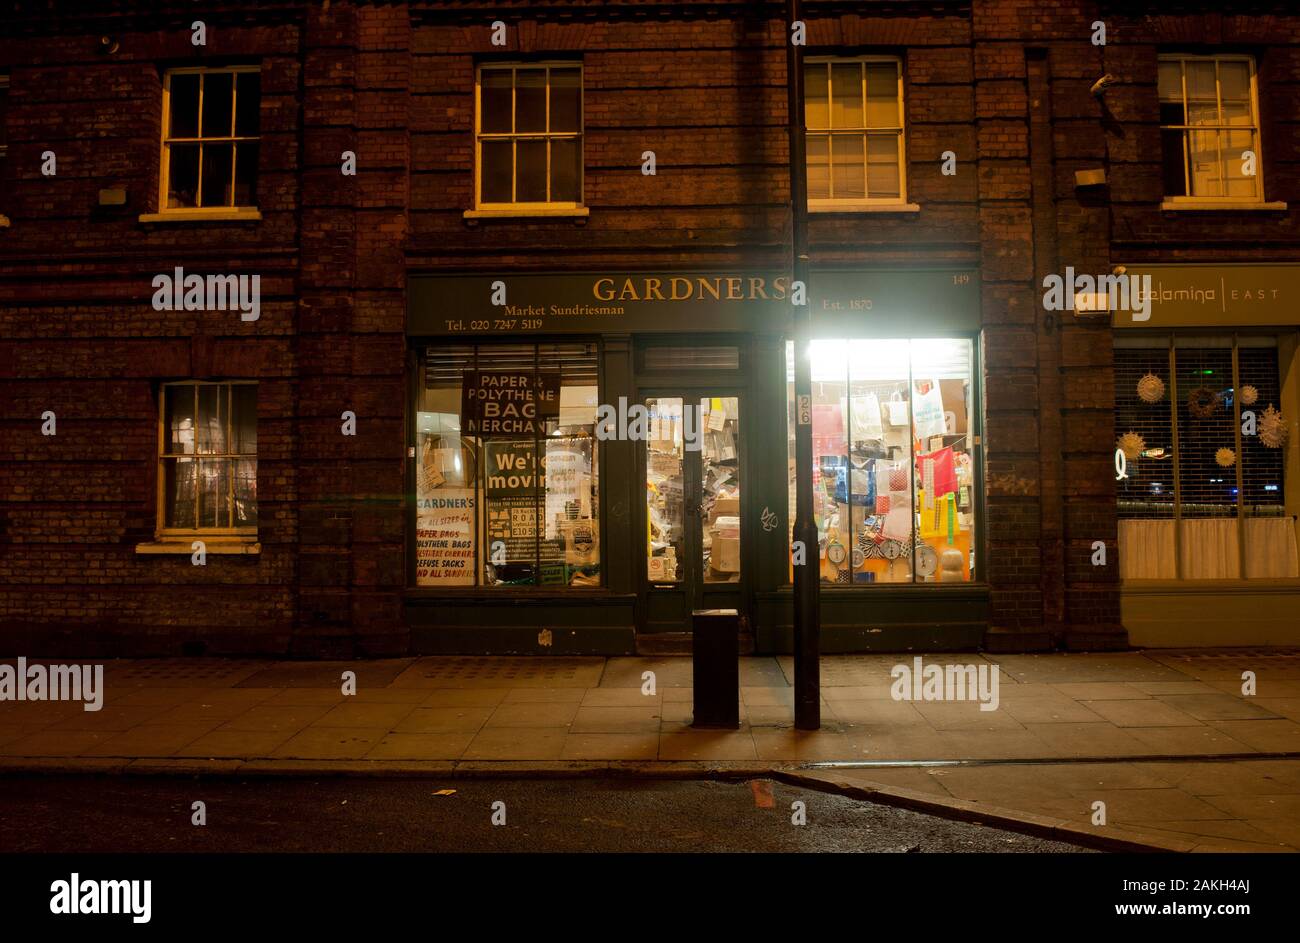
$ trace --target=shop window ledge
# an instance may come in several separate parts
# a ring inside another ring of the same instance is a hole
[[[585,220],[590,214],[589,207],[542,207],[532,208],[521,206],[511,207],[467,210],[462,214],[464,219],[470,221],[485,219],[522,219],[543,218]]]
[[[841,202],[822,204],[810,203],[807,210],[811,214],[858,213],[920,213],[920,204],[905,202],[885,203],[845,201]]]
[[[1284,578],[1246,578],[1221,580],[1199,579],[1174,580],[1160,579],[1126,579],[1121,581],[1120,590],[1122,594],[1145,595],[1158,595],[1198,593],[1209,594],[1232,593],[1300,593],[1300,578],[1288,577]]]
[[[197,222],[256,222],[263,218],[256,208],[238,208],[215,210],[191,209],[141,214],[137,220],[142,223]]]
[[[1267,211],[1272,212],[1287,211],[1288,205],[1285,201],[1263,202],[1241,202],[1206,200],[1189,200],[1167,199],[1161,202],[1160,207],[1161,211],[1185,212],[1214,211],[1239,211],[1250,212]]]
[[[161,540],[136,544],[135,551],[137,555],[158,555],[178,554],[191,555],[194,551],[191,543],[197,540],[204,541],[206,555],[256,555],[261,553],[261,543],[255,538],[207,538],[197,536],[174,540]]]

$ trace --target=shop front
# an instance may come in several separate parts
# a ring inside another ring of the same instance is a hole
[[[1300,644],[1300,565],[1297,558],[1298,476],[1295,417],[1300,406],[1300,332],[1300,267],[1285,265],[1132,265],[1126,272],[1149,280],[1150,305],[1145,318],[1124,310],[1115,313],[1115,420],[1122,614],[1133,645],[1174,647],[1195,646],[1288,645]]]
[[[416,652],[633,652],[640,637],[688,633],[693,609],[735,608],[745,615],[759,651],[789,650],[791,634],[791,526],[794,504],[792,289],[785,276],[767,272],[414,275],[410,283],[409,571],[406,610]],[[807,553],[822,582],[825,651],[976,647],[987,627],[988,594],[983,575],[978,344],[978,275],[971,270],[829,271],[815,272],[805,300],[812,308],[814,475],[820,545]]]

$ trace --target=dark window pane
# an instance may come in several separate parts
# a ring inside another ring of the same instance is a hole
[[[491,140],[482,142],[481,191],[481,203],[512,203],[512,175],[513,171],[512,142],[508,140]]]
[[[833,63],[831,69],[831,127],[843,129],[850,128],[861,128],[863,124],[863,104],[862,67],[859,62]]]
[[[203,146],[202,185],[202,194],[200,206],[231,206],[231,166],[233,147],[229,145],[207,144]]]
[[[226,424],[228,420],[229,402],[228,388],[215,384],[203,384],[198,387],[198,430],[196,451],[201,454],[225,453],[226,449]]]
[[[169,136],[173,138],[180,137],[196,137],[198,133],[198,109],[200,76],[196,74],[177,74],[171,76],[169,84],[170,96]]]
[[[869,127],[896,127],[900,125],[899,109],[898,66],[894,63],[868,63],[866,67],[867,91],[867,123]]]
[[[550,131],[555,132],[579,131],[581,127],[581,74],[579,69],[551,69],[550,78]]]
[[[1240,408],[1243,414],[1253,413],[1255,434],[1241,435],[1241,460],[1245,504],[1250,513],[1280,513],[1284,502],[1283,481],[1286,449],[1267,447],[1258,437],[1259,420],[1270,405],[1275,409],[1281,405],[1281,389],[1279,381],[1278,353],[1275,347],[1241,347],[1239,351],[1239,376],[1242,387],[1251,386],[1255,387],[1255,400],[1248,405],[1242,397]],[[1249,431],[1253,427],[1247,423],[1243,427]]]
[[[1180,100],[1176,102],[1162,102],[1160,105],[1160,124],[1164,126],[1179,125],[1185,124],[1185,115],[1183,106]]]
[[[546,130],[546,72],[542,69],[521,69],[516,72],[515,127],[516,132],[540,132]]]
[[[1177,99],[1181,101],[1183,94],[1182,69],[1181,62],[1168,60],[1159,62],[1158,71],[1158,94],[1161,99]]]
[[[900,197],[901,177],[898,150],[899,136],[895,134],[878,135],[874,134],[868,137],[867,158],[868,196],[872,198],[883,198]],[[840,195],[837,182],[837,196]],[[837,158],[839,157],[837,144]]]
[[[193,454],[195,450],[194,404],[195,400],[194,387],[190,386],[166,387],[164,392],[165,410],[164,419],[165,449],[168,454]]]
[[[1184,167],[1183,142],[1184,131],[1162,131],[1162,167],[1165,196],[1186,196],[1186,181]]]
[[[203,75],[202,121],[200,128],[201,135],[205,137],[229,137],[232,133],[232,109],[233,73],[216,73]]]
[[[259,133],[260,115],[260,73],[256,72],[237,73],[235,132],[237,136],[255,136]]]
[[[169,161],[168,176],[168,208],[196,206],[198,183],[199,144],[173,144],[168,146]]]
[[[231,386],[231,404],[232,416],[231,420],[232,440],[230,448],[231,452],[239,454],[256,454],[257,434],[257,387],[252,384],[236,384]]]
[[[1227,347],[1203,348],[1180,348],[1175,351],[1178,390],[1181,401],[1177,416],[1179,441],[1176,461],[1182,517],[1187,518],[1236,516],[1236,469],[1219,466],[1216,457],[1219,448],[1233,445],[1235,420],[1232,405],[1232,350]],[[1205,415],[1196,415],[1188,405],[1194,393],[1199,393]]]
[[[165,512],[165,526],[172,528],[195,528],[194,479],[197,463],[194,459],[179,459],[164,462],[165,488],[164,508]]]
[[[199,505],[197,511],[197,527],[204,528],[229,527],[230,523],[229,509],[230,503],[230,463],[223,459],[199,461]]]
[[[865,196],[864,183],[864,140],[862,134],[838,134],[831,137],[831,162],[833,195],[835,199],[860,199]],[[886,166],[885,171],[892,169]]]
[[[516,202],[545,202],[547,198],[547,142],[543,140],[522,140],[517,143],[517,157],[518,163],[516,193]]]
[[[805,124],[808,129],[824,129],[829,127],[828,78],[828,69],[825,63],[805,64]]]
[[[510,70],[494,70],[488,69],[481,72],[480,126],[483,133],[509,133],[512,129],[512,74]]]
[[[828,135],[816,134],[808,134],[806,146],[808,199],[813,200],[830,199],[830,144]]]
[[[580,160],[580,145],[578,139],[555,139],[551,145],[551,201],[556,202],[579,202],[581,173]]]
[[[252,206],[256,204],[256,182],[258,169],[259,147],[257,143],[246,142],[236,145],[236,158],[234,206]]]
[[[241,527],[256,526],[258,522],[256,473],[257,465],[256,460],[236,460],[230,464],[234,477],[234,502],[232,510],[233,517],[232,526]]]

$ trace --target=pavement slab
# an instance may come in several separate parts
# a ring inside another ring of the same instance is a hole
[[[779,771],[897,792],[900,802],[945,801],[951,814],[1019,815],[1031,826],[1086,838],[1182,850],[1300,849],[1300,655],[1254,651],[1003,655],[926,653],[924,663],[997,666],[1002,682],[997,710],[983,711],[976,702],[894,700],[891,671],[917,655],[826,655],[822,661],[822,727],[818,732],[793,729],[793,662],[788,656],[741,659],[738,730],[694,729],[692,661],[682,657],[417,657],[373,661],[279,662],[262,659],[159,659],[108,662],[103,710],[85,712],[81,703],[0,702],[0,771],[39,770],[225,771],[394,775],[434,767],[473,777],[515,772],[575,776],[626,771],[659,777]],[[1107,801],[1111,826],[1092,826],[1091,801]],[[1241,674],[1255,673],[1257,695],[1243,694]],[[356,694],[343,694],[342,677],[356,672]],[[653,694],[644,694],[646,671],[654,674]],[[817,764],[850,764],[825,773]]]

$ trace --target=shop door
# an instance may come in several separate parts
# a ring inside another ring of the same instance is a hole
[[[689,632],[693,609],[734,608],[743,612],[744,595],[742,485],[741,396],[711,389],[648,394],[643,400],[647,425],[640,452],[645,493],[645,560],[642,567],[646,604],[646,632]]]

